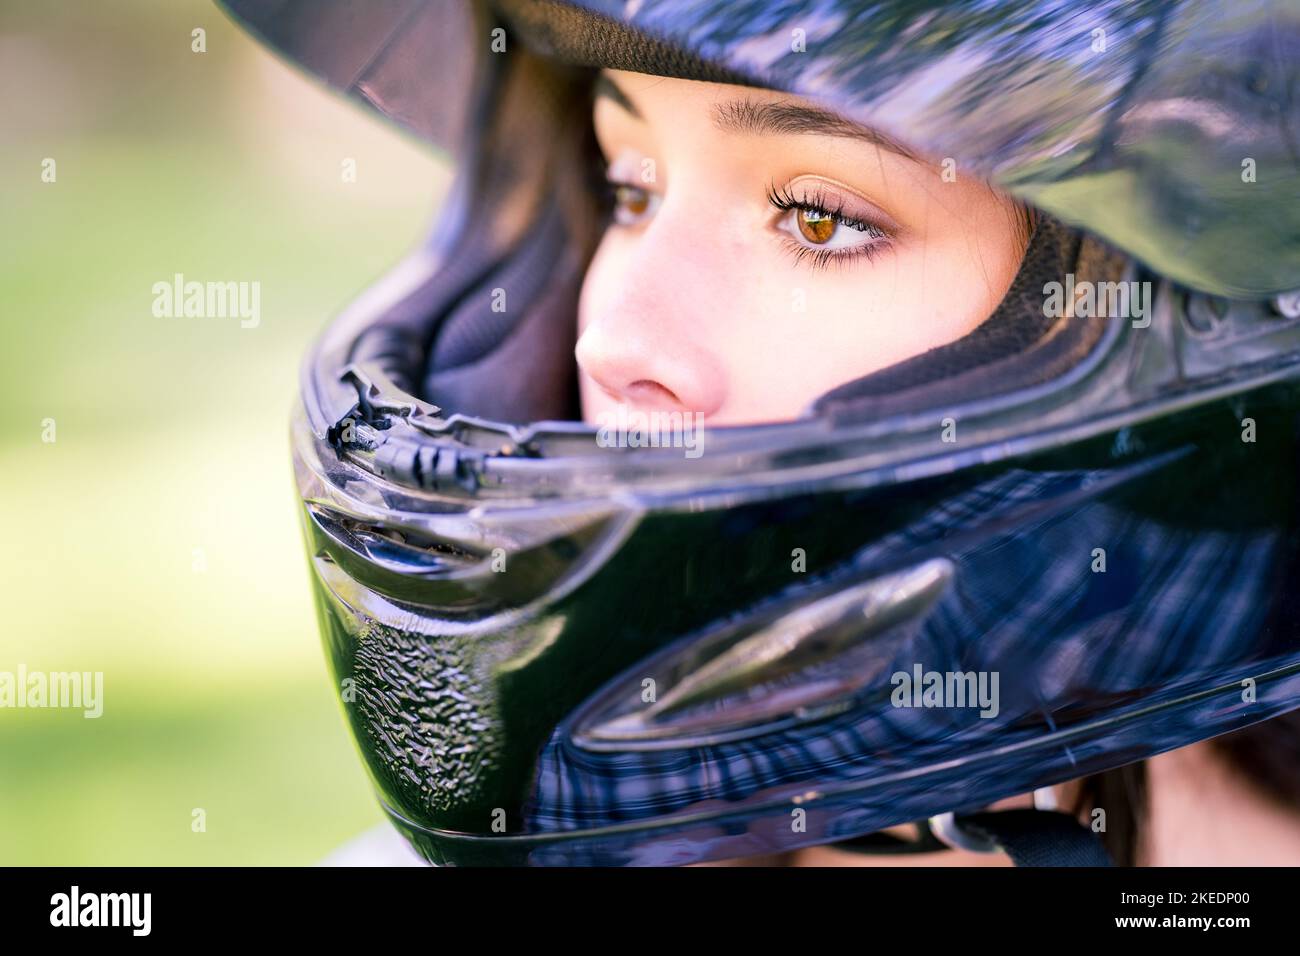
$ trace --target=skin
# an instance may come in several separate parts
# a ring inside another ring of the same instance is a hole
[[[605,71],[594,110],[596,133],[618,191],[614,215],[588,271],[580,300],[577,354],[584,419],[595,424],[618,411],[703,413],[711,425],[789,420],[833,387],[960,338],[978,326],[1005,296],[1023,256],[1028,232],[1023,212],[1006,197],[970,178],[945,181],[940,167],[844,120],[798,112],[812,104],[758,89]],[[1139,861],[1147,864],[1292,863],[1300,856],[1300,825],[1292,809],[1275,806],[1230,771],[1205,743],[1148,760],[1151,815]],[[903,858],[862,856],[825,846],[742,863],[797,865],[1008,865],[1004,857],[955,852]],[[867,228],[818,221],[819,212],[805,210],[802,230],[799,209],[776,209],[768,194],[838,213]],[[872,254],[838,258],[817,254],[869,245]],[[1075,783],[1056,788],[1059,805],[1072,805]],[[997,808],[1032,805],[1026,795],[1000,802]]]
[[[584,416],[593,423],[623,404],[636,411],[699,412],[712,425],[788,420],[798,415],[817,397],[834,387],[961,337],[980,324],[1004,296],[1024,255],[1024,215],[1009,199],[969,176],[946,182],[939,165],[898,152],[878,135],[845,122],[796,112],[805,101],[758,89],[606,71],[594,110],[595,127],[611,181],[625,184],[582,289],[577,348]],[[822,210],[777,209],[768,198],[771,190],[782,200],[819,204]],[[852,224],[825,219],[837,211]]]

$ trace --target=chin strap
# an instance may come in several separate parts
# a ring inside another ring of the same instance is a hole
[[[1033,809],[1018,809],[974,814],[958,818],[957,823],[965,832],[985,841],[990,847],[989,851],[1006,853],[1016,866],[1051,866],[1092,867],[1113,865],[1099,837],[1071,815],[1062,812]]]
[[[952,848],[984,853],[1005,852],[1016,866],[1051,866],[1088,867],[1113,865],[1098,836],[1072,816],[1055,810],[1016,809],[957,816],[946,814],[916,824],[918,831],[917,839],[909,841],[888,834],[878,833],[835,844],[836,848],[862,853],[887,855],[935,852]]]

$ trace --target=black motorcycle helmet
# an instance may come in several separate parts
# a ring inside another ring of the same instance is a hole
[[[428,241],[328,326],[306,358],[292,444],[320,621],[349,722],[387,813],[422,854],[435,863],[690,863],[848,840],[901,823],[932,818],[940,839],[959,845],[1017,839],[980,810],[995,800],[1106,770],[1285,713],[1300,706],[1300,632],[1289,584],[1295,571],[1300,331],[1300,168],[1296,155],[1300,14],[1281,3],[942,4],[492,0],[224,0],[233,15],[294,61],[451,153],[460,181]],[[1020,274],[996,312],[971,335],[828,392],[794,422],[713,429],[699,458],[675,448],[605,448],[578,418],[573,354],[575,297],[602,223],[591,189],[591,84],[597,67],[760,86],[799,95],[981,177],[1037,210]],[[1119,292],[1150,282],[1150,313],[1079,306],[1048,316],[1044,293],[1054,281]],[[950,690],[997,684],[995,706],[931,706],[934,676]],[[493,291],[506,290],[512,309],[494,310]]]

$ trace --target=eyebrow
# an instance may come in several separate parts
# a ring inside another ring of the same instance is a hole
[[[796,103],[762,102],[746,99],[735,99],[716,105],[713,110],[714,126],[722,131],[743,134],[797,135],[802,134],[822,135],[856,139],[915,161],[922,161],[914,151],[878,130],[856,123],[828,110]],[[594,96],[609,98],[635,118],[643,118],[635,105],[620,87],[602,71],[595,81]]]
[[[613,101],[634,117],[639,119],[643,117],[621,88],[610,79],[606,73],[602,72],[597,75],[594,88],[594,94],[596,98],[604,97]]]
[[[736,99],[715,106],[713,112],[714,126],[720,130],[745,134],[812,134],[857,139],[915,161],[920,159],[912,150],[878,130],[859,124],[827,110],[805,104]]]

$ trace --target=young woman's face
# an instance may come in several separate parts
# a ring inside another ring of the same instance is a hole
[[[1013,279],[1026,246],[1023,215],[1008,199],[955,168],[955,181],[941,166],[900,152],[884,138],[788,96],[751,88],[605,71],[599,83],[593,121],[615,191],[615,213],[587,274],[581,294],[577,348],[584,418],[591,423],[623,404],[636,411],[701,412],[711,425],[789,420],[829,389],[966,335],[991,314]]]

